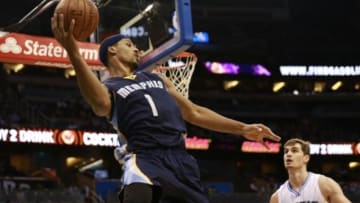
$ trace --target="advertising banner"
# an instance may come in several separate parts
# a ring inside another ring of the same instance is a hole
[[[54,38],[45,37],[28,35],[24,34],[3,32],[0,31],[0,61],[6,63],[24,64],[41,66],[61,68],[70,68],[72,67],[66,51]],[[80,53],[87,63],[91,69],[97,70],[101,70],[105,68],[100,61],[98,56],[98,52],[99,44],[94,43],[78,42],[79,50]]]
[[[0,142],[20,143],[39,144],[48,144],[69,145],[73,145],[92,146],[96,146],[113,147],[119,145],[117,138],[118,137],[116,133],[102,133],[73,130],[46,129],[45,129],[0,129]]]
[[[114,147],[119,146],[118,137],[117,133],[95,132],[90,132],[77,130],[73,130],[67,129],[68,130],[52,129],[14,129],[0,128],[0,142],[14,143],[31,144],[54,144],[58,145],[81,146],[93,146],[110,147]],[[208,150],[211,142],[211,139],[195,137],[187,137],[185,141],[187,149],[200,150]]]

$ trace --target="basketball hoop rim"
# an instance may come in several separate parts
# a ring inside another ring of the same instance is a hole
[[[171,67],[163,65],[164,64],[159,65],[154,69],[159,70],[170,70],[186,68],[197,63],[198,58],[197,57],[194,53],[188,52],[182,52],[170,58],[188,58],[190,61],[185,64],[184,65]]]
[[[189,85],[197,63],[197,57],[194,53],[188,52],[182,52],[174,56],[170,56],[171,59],[167,62],[163,64],[161,64],[154,68],[154,71],[157,72],[170,80],[173,84],[177,92],[178,92],[182,95],[188,98],[189,94]]]
[[[189,52],[182,52],[173,57],[191,57],[195,59],[196,60],[197,60],[197,56],[193,53]]]

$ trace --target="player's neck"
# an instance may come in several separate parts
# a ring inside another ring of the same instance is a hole
[[[112,65],[110,64],[108,69],[111,77],[124,77],[134,74],[134,72],[132,68],[124,65],[125,64],[120,64]]]
[[[289,169],[288,172],[289,177],[289,181],[291,185],[294,190],[299,190],[301,187],[305,182],[308,175],[306,168],[302,168],[298,169]]]

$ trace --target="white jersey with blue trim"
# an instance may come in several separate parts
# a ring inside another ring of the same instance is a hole
[[[328,203],[323,196],[320,190],[319,184],[319,180],[320,174],[319,174],[308,172],[308,175],[303,185],[301,186],[300,191],[295,191],[291,186],[289,182],[290,181],[286,181],[283,185],[282,184],[278,190],[278,197],[279,203]]]

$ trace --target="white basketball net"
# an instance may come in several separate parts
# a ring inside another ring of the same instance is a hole
[[[154,71],[161,73],[164,76],[171,80],[175,87],[178,92],[184,96],[188,98],[190,81],[194,72],[197,61],[197,58],[195,54],[186,52],[184,52],[170,59],[165,63],[160,66],[156,67]]]

